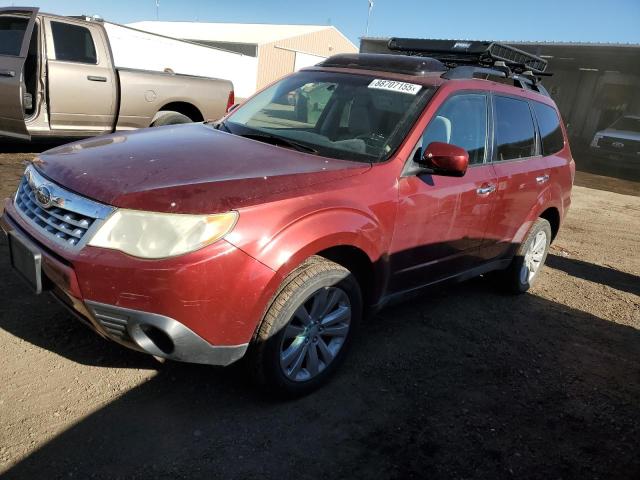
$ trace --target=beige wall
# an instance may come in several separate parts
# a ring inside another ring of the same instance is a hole
[[[259,46],[258,63],[257,88],[259,89],[294,71],[295,59],[295,51],[326,57],[340,53],[357,53],[358,49],[334,28],[328,27],[327,29]]]

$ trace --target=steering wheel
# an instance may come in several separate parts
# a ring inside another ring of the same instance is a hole
[[[369,133],[361,134],[355,137],[355,139],[360,139],[364,141],[366,145],[375,148],[382,148],[387,140],[386,136],[378,133],[370,132]]]

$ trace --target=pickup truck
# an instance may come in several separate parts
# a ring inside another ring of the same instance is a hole
[[[24,139],[35,137],[85,137],[152,126],[213,120],[219,119],[234,102],[233,84],[227,80],[189,75],[176,75],[170,67],[161,72],[118,67],[117,53],[113,48],[103,21],[84,17],[69,17],[40,13],[38,8],[0,7],[0,135]],[[187,42],[181,42],[186,49],[207,49]],[[152,49],[154,42],[147,42]]]

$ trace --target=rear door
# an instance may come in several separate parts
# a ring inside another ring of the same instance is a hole
[[[111,132],[115,123],[117,79],[103,28],[99,24],[55,18],[51,18],[46,21],[47,33],[47,71],[49,99],[50,126],[52,130],[85,131],[94,134]]]
[[[549,177],[546,163],[540,148],[530,103],[525,99],[499,94],[493,95],[494,131],[493,164],[498,180],[496,199],[487,232],[487,246],[493,257],[506,255],[515,250],[514,239],[522,228],[526,228],[525,222],[536,205],[540,193]]]
[[[36,19],[38,8],[11,8],[0,8],[0,135],[24,139],[31,139],[24,122],[23,94],[23,71]]]

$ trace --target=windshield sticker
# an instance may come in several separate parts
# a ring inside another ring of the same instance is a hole
[[[408,94],[415,95],[421,90],[422,86],[415,84],[396,81],[380,79],[375,79],[369,84],[368,88],[385,90]]]

